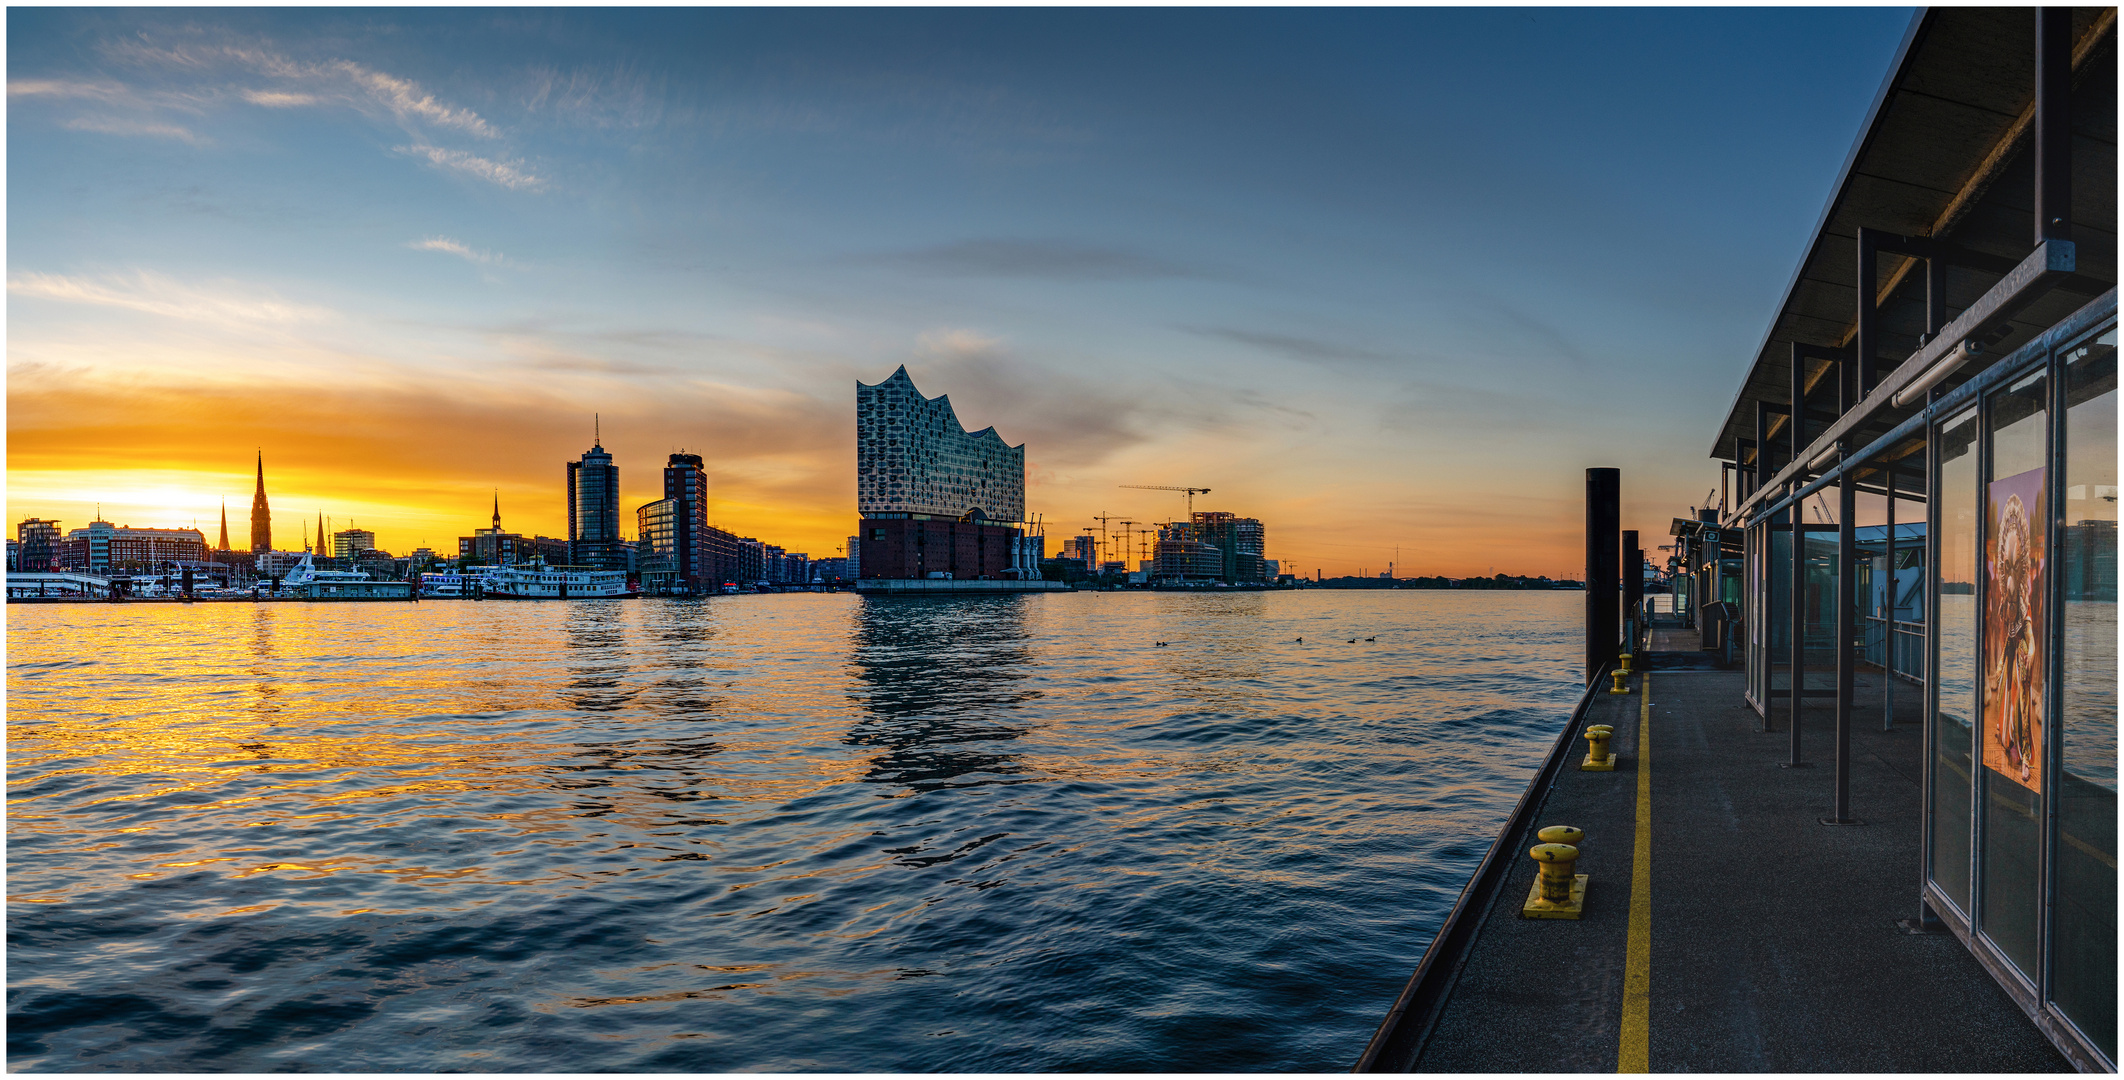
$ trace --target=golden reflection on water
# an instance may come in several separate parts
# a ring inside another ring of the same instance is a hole
[[[692,1000],[851,996],[879,983],[931,984],[954,968],[953,952],[882,965],[866,949],[902,951],[961,922],[987,936],[1030,933],[1021,955],[1040,957],[1100,925],[1187,881],[1218,896],[1335,894],[1327,910],[1346,920],[1381,851],[1423,850],[1455,835],[1438,817],[1414,836],[1399,823],[1432,793],[1483,787],[1508,804],[1515,774],[1495,766],[1525,736],[1481,726],[1481,717],[1538,715],[1542,694],[1572,697],[1574,649],[1556,649],[1557,687],[1490,665],[1440,698],[1427,682],[1455,663],[1431,638],[1451,626],[1470,655],[1503,651],[1571,598],[1525,600],[1525,625],[1469,622],[1448,596],[1080,595],[940,603],[794,595],[687,602],[17,605],[7,610],[12,898],[46,912],[76,907],[98,919],[254,926],[270,940],[296,921],[518,919],[597,904],[671,905],[654,934],[676,952],[587,970],[570,956],[528,952],[540,975],[510,983],[523,1008],[555,1015],[662,1015]],[[1304,927],[1224,925],[1176,903],[1223,943],[1276,940]],[[690,1013],[683,1031],[645,1019],[652,1039],[745,1036]],[[524,1066],[476,1044],[441,1065]],[[377,985],[441,979],[417,956]],[[1381,908],[1396,927],[1419,917],[1403,898]],[[543,927],[556,943],[583,927]]]

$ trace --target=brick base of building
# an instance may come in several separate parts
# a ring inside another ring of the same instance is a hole
[[[860,571],[863,579],[923,579],[934,573],[945,573],[957,580],[1002,579],[1010,564],[1010,540],[1019,534],[1015,528],[984,523],[932,518],[904,518],[896,519],[863,519],[860,533]]]

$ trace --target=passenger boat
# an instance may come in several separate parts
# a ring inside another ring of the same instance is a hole
[[[378,581],[361,572],[319,569],[315,566],[312,555],[306,552],[280,582],[280,595],[312,601],[365,601],[412,600],[416,598],[414,583],[407,581]]]
[[[625,599],[639,596],[623,571],[601,570],[583,566],[551,566],[535,562],[491,569],[480,581],[476,594],[491,599]]]

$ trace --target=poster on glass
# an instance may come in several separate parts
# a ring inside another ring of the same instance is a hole
[[[2042,743],[2047,645],[2044,530],[2046,469],[2038,468],[1992,482],[1988,487],[1984,632],[1983,762],[1988,768],[2039,794],[2043,790]]]

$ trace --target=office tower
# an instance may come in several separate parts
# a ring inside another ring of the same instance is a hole
[[[331,547],[333,558],[352,559],[359,558],[361,552],[376,549],[375,532],[351,527],[346,530],[340,530],[333,533]]]
[[[1017,524],[1024,519],[1024,446],[1009,447],[992,427],[968,433],[959,422],[947,396],[924,398],[902,366],[880,384],[857,384],[857,483],[861,533],[851,553],[866,578],[916,578],[1001,579],[1013,570],[1012,540],[1021,535]]]
[[[601,437],[579,460],[567,463],[567,481],[569,536],[574,564],[622,572],[627,568],[627,556],[620,543],[618,471],[609,453],[601,447]]]
[[[722,583],[739,581],[737,539],[733,534],[709,525],[707,480],[701,455],[681,452],[670,454],[664,473],[663,500],[638,508],[638,535],[648,542],[641,555],[658,561],[656,583],[646,577],[651,571],[645,567],[643,587],[652,591],[669,591],[681,584],[691,593],[717,593]]]
[[[270,511],[263,479],[262,450],[258,457],[256,486],[250,524],[250,549],[255,553],[264,553],[272,550],[272,537]]]
[[[53,569],[57,553],[57,546],[62,540],[59,522],[55,519],[42,519],[32,517],[19,523],[17,537],[19,545],[18,568],[24,571],[45,571]]]

